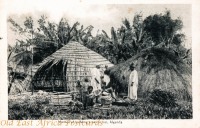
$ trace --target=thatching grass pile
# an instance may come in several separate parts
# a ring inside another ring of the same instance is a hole
[[[136,65],[136,70],[138,71],[139,79],[138,96],[141,97],[146,97],[148,94],[156,89],[159,89],[163,91],[170,92],[175,95],[176,98],[182,100],[191,100],[192,94],[191,80],[192,74],[192,70],[191,66],[187,64],[171,50],[167,48],[158,48],[154,47],[152,48],[143,50],[141,52],[125,62],[117,65],[113,67],[109,68],[108,72],[111,78],[111,82],[118,93],[119,92],[127,92],[128,85],[128,81],[130,73],[129,67],[131,63],[137,64]]]

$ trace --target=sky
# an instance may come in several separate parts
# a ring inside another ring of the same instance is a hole
[[[191,5],[183,4],[164,5],[158,4],[119,4],[82,4],[84,3],[69,4],[69,2],[61,3],[57,2],[57,3],[50,1],[49,3],[39,2],[30,3],[25,1],[21,4],[17,1],[10,1],[8,8],[8,17],[10,16],[20,24],[23,24],[26,16],[32,16],[36,23],[39,17],[44,14],[48,17],[49,20],[58,23],[61,18],[64,17],[67,19],[70,24],[74,23],[77,21],[84,25],[84,27],[91,25],[94,26],[92,33],[95,36],[98,30],[105,30],[110,36],[110,31],[111,27],[117,28],[122,25],[122,20],[126,18],[132,23],[134,14],[142,12],[144,18],[150,15],[164,13],[166,9],[170,10],[173,19],[179,17],[182,19],[184,27],[182,32],[186,34],[186,43],[187,41],[186,47],[191,47],[191,9]],[[21,38],[11,30],[8,23],[7,29],[8,35],[8,43],[14,46],[16,38]]]

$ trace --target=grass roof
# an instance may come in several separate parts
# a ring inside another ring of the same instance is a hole
[[[173,52],[166,48],[149,48],[151,49],[146,49],[142,51],[141,52],[125,62],[112,67],[109,70],[110,77],[114,87],[115,88],[120,92],[126,92],[128,84],[128,80],[130,73],[129,67],[131,63],[135,63],[136,65],[136,69],[138,72],[139,78],[139,82],[138,95],[141,97],[145,97],[147,93],[152,91],[156,89],[160,89],[165,91],[169,91],[175,94],[178,99],[182,99],[187,100],[191,99],[192,93],[192,82],[191,84],[192,78],[192,67],[187,64],[180,58],[173,53]]]

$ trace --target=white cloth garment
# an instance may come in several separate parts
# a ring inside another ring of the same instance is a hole
[[[97,96],[101,89],[101,79],[100,78],[101,74],[99,70],[100,69],[94,68],[91,70],[92,79],[91,77],[91,86],[93,87],[93,91],[96,96]],[[98,81],[99,82],[96,81],[97,79]]]
[[[104,74],[104,82],[106,82],[106,85],[107,87],[110,81],[110,77],[109,76]]]
[[[130,75],[129,79],[128,92],[128,96],[130,99],[137,100],[137,96],[138,82],[138,74],[136,70],[133,70]],[[133,86],[130,85],[133,83]]]

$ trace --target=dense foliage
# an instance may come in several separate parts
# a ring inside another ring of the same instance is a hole
[[[44,116],[51,116],[53,115],[55,111],[55,107],[49,105],[49,101],[50,101],[49,97],[45,96],[28,97],[28,96],[23,99],[17,100],[18,101],[13,100],[9,100],[8,103],[8,114],[9,112],[8,118],[11,119],[19,120],[32,119],[38,119]]]
[[[187,50],[180,46],[185,40],[185,35],[180,32],[183,26],[182,20],[180,18],[172,19],[170,11],[167,11],[163,14],[157,14],[151,15],[147,17],[143,20],[142,14],[136,14],[133,19],[132,24],[126,19],[122,20],[123,25],[119,28],[111,27],[111,38],[104,30],[100,33],[95,36],[92,36],[91,33],[93,26],[89,26],[85,28],[78,22],[76,22],[71,26],[65,18],[62,18],[58,24],[53,22],[49,21],[47,17],[43,15],[37,20],[38,25],[34,24],[32,17],[27,17],[24,22],[24,26],[22,26],[17,23],[11,18],[8,19],[8,22],[12,24],[12,30],[19,34],[24,36],[23,40],[18,38],[15,50],[16,53],[26,51],[28,46],[34,45],[33,64],[41,62],[44,58],[51,54],[61,47],[66,44],[71,40],[74,40],[84,44],[86,46],[99,53],[108,59],[115,64],[122,62],[130,58],[134,55],[139,52],[143,49],[155,46],[164,47],[170,47],[174,49],[178,53],[184,56]]]

